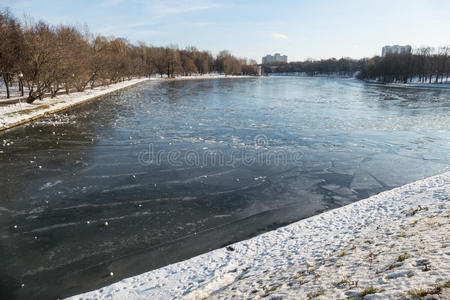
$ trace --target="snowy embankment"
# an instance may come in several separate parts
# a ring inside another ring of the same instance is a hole
[[[106,87],[97,87],[93,89],[87,89],[82,92],[71,93],[70,95],[59,95],[54,98],[45,98],[42,100],[37,100],[30,104],[23,102],[12,104],[0,105],[0,131],[6,129],[19,125],[44,116],[48,114],[54,113],[99,97],[134,85],[145,81],[184,80],[226,78],[248,78],[253,76],[230,76],[211,74],[204,75],[182,76],[173,79],[161,78],[144,78],[134,79],[110,85]]]
[[[309,73],[303,72],[288,72],[286,73],[267,73],[266,75],[270,77],[292,77],[313,78],[354,78],[357,76],[354,74],[348,74],[330,73],[315,73],[314,75]]]
[[[450,81],[444,80],[444,82],[442,83],[430,83],[426,83],[418,82],[414,80],[412,82],[404,83],[385,83],[379,80],[365,80],[365,82],[372,84],[386,86],[386,87],[407,88],[411,88],[432,89],[450,89]]]
[[[144,81],[149,80],[148,78],[141,78],[139,79],[134,79],[110,85],[106,87],[99,87],[92,89],[88,89],[82,92],[60,95],[54,98],[44,98],[42,101],[38,99],[31,104],[25,102],[0,106],[0,130],[2,130],[16,126],[38,118],[73,106],[96,98],[121,89],[126,88]]]
[[[363,298],[370,299],[415,298],[429,294],[446,299],[450,299],[450,249],[449,245],[450,219],[450,171],[443,174],[421,180],[321,214],[235,244],[174,264],[127,279],[95,291],[73,297],[73,299],[162,299],[183,298],[188,299],[215,298],[258,298],[262,297],[296,299]]]

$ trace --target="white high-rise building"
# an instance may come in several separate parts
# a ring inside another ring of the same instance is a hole
[[[263,64],[272,63],[273,61],[273,56],[269,54],[263,57],[262,58],[262,62]]]
[[[382,49],[382,56],[385,56],[389,54],[398,54],[407,53],[411,53],[412,47],[409,45],[402,46],[396,45],[392,45],[394,46],[384,46]]]
[[[276,54],[272,55],[269,54],[263,57],[262,58],[262,62],[263,64],[272,63],[287,63],[288,58],[287,57],[286,55],[280,55],[280,53],[274,53]]]

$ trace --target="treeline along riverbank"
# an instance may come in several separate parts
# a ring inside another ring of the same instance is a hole
[[[412,53],[393,54],[389,54],[383,57],[377,56],[370,58],[357,59],[345,58],[337,59],[333,58],[324,60],[309,60],[298,62],[293,62],[286,64],[272,64],[264,66],[265,72],[269,74],[274,73],[303,73],[310,76],[323,75],[328,75],[351,76],[356,74],[359,79],[364,79],[377,80],[388,83],[397,82],[406,83],[411,82],[434,83],[448,83],[450,71],[450,46],[437,48],[427,47],[416,48]]]
[[[228,74],[249,74],[254,72],[255,61],[235,57],[225,50],[214,56],[209,51],[200,51],[194,47],[189,47],[180,51],[176,46],[162,47],[155,47],[140,43],[136,45],[129,43],[126,39],[90,34],[88,30],[68,25],[52,26],[42,21],[34,22],[29,19],[18,20],[8,10],[0,12],[0,73],[6,89],[6,97],[10,98],[10,89],[14,83],[19,87],[22,97],[25,92],[29,103],[49,93],[53,98],[61,91],[68,93],[74,90],[80,92],[90,87],[101,85],[105,86],[138,76],[150,76],[156,74],[163,76],[173,77],[177,75],[204,74],[214,72]]]

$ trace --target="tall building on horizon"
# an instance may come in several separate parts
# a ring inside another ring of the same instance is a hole
[[[280,53],[274,53],[276,54],[272,55],[269,54],[263,57],[262,58],[262,64],[273,63],[287,63],[288,58],[287,57],[286,55],[280,55]]]
[[[409,45],[402,46],[396,45],[391,46],[387,45],[389,46],[384,46],[382,49],[382,55],[383,57],[390,54],[398,54],[407,53],[411,53],[412,47]]]

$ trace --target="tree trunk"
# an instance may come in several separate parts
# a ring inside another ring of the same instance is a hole
[[[21,77],[19,80],[19,90],[21,94],[21,97],[25,96],[24,95],[24,88],[23,83]]]
[[[8,76],[3,75],[5,76],[2,76],[6,87],[7,97],[8,100],[10,97],[10,92],[8,82],[9,84],[7,77]]]
[[[29,104],[33,103],[36,98],[35,94],[33,90],[33,89],[32,87],[29,91],[29,95],[27,99],[27,103],[31,103]]]

